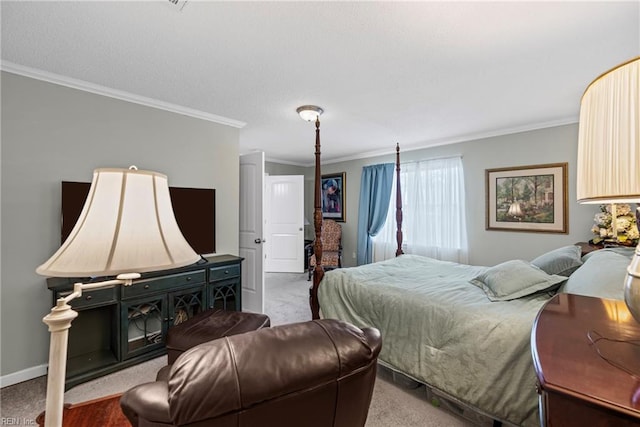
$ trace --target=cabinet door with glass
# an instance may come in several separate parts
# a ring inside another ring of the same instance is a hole
[[[201,312],[205,309],[205,286],[204,284],[177,291],[171,292],[168,294],[169,306],[168,328],[179,324]]]
[[[234,311],[241,311],[241,267],[239,262],[234,264],[220,267],[209,268],[208,299],[208,307]]]
[[[122,359],[127,359],[150,351],[154,349],[163,349],[167,325],[166,321],[168,312],[166,295],[160,294],[121,302],[121,325],[122,329],[121,342]]]

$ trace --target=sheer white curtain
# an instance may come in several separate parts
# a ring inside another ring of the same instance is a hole
[[[403,218],[403,249],[405,253],[423,255],[442,260],[464,263],[468,263],[468,249],[466,228],[464,178],[462,160],[459,156],[401,164],[401,182]],[[394,257],[396,248],[395,193],[396,186],[394,182],[388,215],[384,227],[374,239],[374,262]]]

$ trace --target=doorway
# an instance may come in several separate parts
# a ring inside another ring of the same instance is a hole
[[[266,239],[265,246],[265,272],[283,272],[302,273],[304,269],[304,175],[285,175],[271,176],[267,175],[266,179],[265,210]]]

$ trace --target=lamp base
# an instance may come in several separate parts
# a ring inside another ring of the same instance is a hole
[[[624,288],[624,297],[626,305],[636,321],[640,322],[640,245],[637,246],[630,264],[627,268],[627,273]]]
[[[64,383],[68,343],[68,334],[71,323],[79,313],[75,312],[64,298],[60,298],[57,302],[56,306],[52,308],[50,313],[43,318],[43,322],[48,325],[51,336],[47,380],[46,407],[45,411],[48,415],[45,419],[45,427],[58,427],[62,425],[63,413]]]
[[[116,279],[87,284],[79,283],[74,283],[74,291],[65,297],[56,300],[56,306],[52,308],[50,313],[43,318],[43,322],[48,325],[51,334],[49,356],[45,414],[45,427],[61,427],[63,419],[64,386],[66,371],[69,329],[72,321],[79,315],[68,303],[73,299],[81,296],[84,290],[97,289],[117,285],[131,286],[135,279],[140,278],[140,273],[124,273],[118,275]]]

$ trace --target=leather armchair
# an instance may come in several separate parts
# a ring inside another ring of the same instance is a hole
[[[347,323],[330,319],[323,319],[273,327],[222,338],[198,345],[182,354],[171,367],[166,379],[139,385],[126,392],[120,402],[123,411],[133,426],[147,427],[170,426],[199,426],[322,427],[356,427],[365,425],[376,377],[377,359],[381,346],[381,336],[376,328],[359,329]]]

